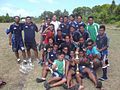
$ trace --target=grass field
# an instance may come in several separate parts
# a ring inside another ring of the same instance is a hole
[[[7,85],[1,88],[0,89],[1,90],[45,90],[44,86],[43,88],[43,83],[39,84],[38,85],[35,81],[36,77],[40,76],[41,74],[41,66],[36,63],[38,62],[34,61],[35,66],[33,71],[31,71],[28,75],[24,75],[19,72],[19,64],[16,63],[16,59],[13,52],[12,52],[11,48],[8,44],[8,38],[6,34],[5,33],[5,29],[10,25],[8,24],[0,24],[0,79],[2,79],[7,82]],[[120,61],[120,28],[116,28],[116,27],[111,25],[107,25],[107,31],[108,35],[110,38],[109,56],[110,66],[108,72],[109,79],[108,80],[103,82],[104,89],[107,90],[120,90],[120,65],[119,67]],[[85,90],[96,90],[96,89],[93,84],[92,84],[90,80],[86,79],[84,81]],[[52,89],[50,90],[65,90],[61,87]],[[98,75],[99,76],[101,76],[101,70],[99,70]],[[39,38],[39,34],[37,34],[37,39]]]

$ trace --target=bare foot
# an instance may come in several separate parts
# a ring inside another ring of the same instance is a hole
[[[80,85],[78,89],[79,90],[84,90],[84,86],[82,86]]]

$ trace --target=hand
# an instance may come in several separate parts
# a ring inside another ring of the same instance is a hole
[[[9,43],[10,47],[12,43],[10,40]]]
[[[76,62],[74,63],[79,64],[79,61],[77,60],[74,61]]]

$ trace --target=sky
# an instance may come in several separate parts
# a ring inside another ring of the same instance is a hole
[[[42,12],[46,10],[46,11],[50,11],[54,12],[55,10],[59,9],[63,11],[65,9],[70,12],[68,13],[71,14],[74,9],[75,8],[84,6],[91,7],[96,6],[94,5],[110,4],[111,4],[112,0],[0,0],[0,15],[6,15],[7,12],[10,16],[14,16],[18,15],[23,17],[24,16],[36,16],[36,17],[40,16]],[[116,4],[120,4],[120,0],[115,0]]]

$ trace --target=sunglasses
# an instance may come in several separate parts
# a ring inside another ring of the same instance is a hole
[[[92,44],[88,44],[88,46],[92,46]]]

